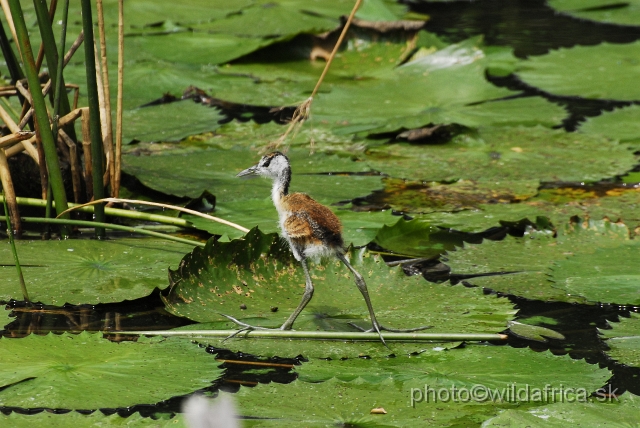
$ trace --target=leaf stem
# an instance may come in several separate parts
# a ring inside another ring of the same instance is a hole
[[[380,341],[380,336],[376,333],[352,332],[314,331],[270,330],[254,330],[235,336],[239,338],[273,338],[296,339],[321,339],[367,341]],[[401,333],[383,332],[384,340],[399,341],[482,341],[505,340],[509,337],[505,334],[497,334],[483,333],[479,334],[457,333]],[[194,337],[228,337],[235,334],[237,330],[167,330],[163,331],[104,331],[105,334],[129,334]]]

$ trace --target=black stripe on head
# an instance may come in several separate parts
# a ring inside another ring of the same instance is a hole
[[[277,151],[264,156],[262,160],[262,166],[266,168],[267,166],[268,168],[270,164],[273,159],[279,156],[283,156],[288,162],[288,158],[282,153]]]

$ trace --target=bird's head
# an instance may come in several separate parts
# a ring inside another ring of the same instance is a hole
[[[273,152],[262,157],[258,164],[244,170],[237,174],[237,177],[256,175],[272,178],[274,179],[280,176],[284,173],[288,171],[290,172],[290,166],[288,158],[280,152]]]

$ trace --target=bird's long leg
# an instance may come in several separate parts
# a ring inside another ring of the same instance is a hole
[[[300,303],[296,309],[279,329],[283,330],[289,330],[292,328],[293,324],[301,312],[306,306],[313,297],[314,289],[309,272],[306,259],[302,258],[300,261],[304,271],[306,284],[305,286],[305,290]]]
[[[380,332],[381,328],[380,324],[378,322],[373,309],[366,284],[361,274],[354,269],[344,255],[337,251],[336,255],[339,260],[352,272],[357,287],[363,296],[368,309],[373,327],[371,331],[374,331],[378,333],[382,342],[386,345],[386,343]]]
[[[234,337],[240,333],[245,331],[258,330],[289,330],[292,328],[293,324],[301,312],[313,297],[314,289],[309,272],[306,259],[302,258],[301,262],[305,276],[306,285],[305,286],[305,290],[300,303],[296,309],[280,328],[270,328],[253,326],[238,320],[235,318],[224,314],[220,314],[242,327],[238,331],[226,338],[225,340]]]
[[[405,332],[412,332],[419,331],[431,328],[431,326],[424,326],[408,329],[394,329],[385,327],[378,323],[370,299],[367,287],[363,277],[352,266],[343,254],[337,252],[338,259],[344,263],[353,274],[356,285],[362,294],[367,305],[372,323],[372,329],[366,330],[354,324],[349,323],[354,327],[364,332],[377,332],[380,336],[382,342],[386,344],[380,332],[385,331],[402,333]]]

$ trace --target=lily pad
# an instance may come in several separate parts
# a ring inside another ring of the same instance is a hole
[[[172,419],[151,419],[147,417],[143,417],[138,413],[124,418],[116,414],[108,416],[99,411],[94,412],[89,415],[73,412],[60,414],[44,411],[36,414],[21,414],[13,412],[10,415],[0,414],[0,423],[4,426],[10,426],[14,428],[29,428],[35,426],[45,426],[49,428],[67,428],[71,426],[75,428],[117,427],[146,428],[151,426],[155,428],[188,428],[181,414]]]
[[[138,342],[114,343],[102,338],[102,333],[95,334],[84,332],[78,335],[71,334],[39,336],[31,335],[21,339],[0,338],[0,352],[3,363],[0,372],[0,382],[3,388],[0,394],[0,405],[21,408],[88,409],[126,407],[136,404],[152,404],[173,397],[211,386],[212,382],[220,376],[222,371],[214,357],[188,340],[138,338]],[[158,375],[158,367],[162,367],[162,376]]]
[[[328,123],[338,132],[345,134],[359,132],[378,133],[417,128],[430,124],[446,124],[455,123],[470,127],[496,125],[542,124],[549,127],[558,124],[566,115],[564,109],[539,97],[530,97],[486,102],[516,95],[511,91],[491,85],[484,76],[494,57],[503,62],[504,51],[483,50],[480,38],[472,39],[440,49],[430,45],[427,55],[419,56],[403,65],[397,66],[405,57],[412,44],[390,42],[383,44],[374,40],[356,39],[336,59],[334,65],[313,104],[310,123]],[[282,105],[282,94],[297,94],[297,103],[307,98],[321,72],[322,64],[305,59],[293,60],[290,55],[277,62],[241,62],[225,67],[221,72],[252,76],[244,81],[246,88],[235,93],[224,89],[215,96],[234,102],[273,106]]]
[[[221,114],[213,109],[205,109],[189,100],[177,103],[173,103],[128,110],[123,113],[123,121],[128,124],[123,129],[124,134],[123,139],[128,142],[135,139],[149,142],[164,141],[178,141],[188,136],[213,131],[219,127],[218,121],[222,118]]]
[[[200,322],[211,322],[225,320],[220,312],[254,324],[279,327],[298,305],[304,288],[304,275],[298,263],[294,261],[286,244],[275,235],[265,235],[255,228],[242,239],[224,243],[209,241],[205,249],[196,249],[182,261],[179,270],[171,272],[171,285],[163,298],[168,312]],[[467,332],[498,332],[504,329],[513,312],[510,303],[492,296],[483,296],[480,290],[425,283],[420,277],[407,277],[400,267],[389,268],[379,256],[361,250],[350,252],[351,264],[365,277],[376,313],[383,324],[398,328],[406,328],[428,325],[448,331]],[[310,330],[348,330],[347,320],[366,326],[367,308],[347,269],[337,259],[321,264],[311,265],[310,269],[316,291],[314,298],[295,324],[294,328]]]
[[[385,358],[313,359],[295,368],[299,380],[316,383],[335,378],[344,381],[351,381],[360,378],[371,383],[377,383],[389,379],[402,382],[407,386],[422,388],[427,384],[433,388],[446,387],[471,388],[478,383],[489,389],[507,388],[514,384],[516,388],[527,385],[531,388],[542,388],[546,385],[560,389],[560,385],[584,388],[586,397],[604,384],[610,375],[609,371],[583,361],[572,359],[568,356],[555,356],[549,352],[533,353],[527,348],[513,348],[509,346],[475,345],[467,345],[447,350],[428,350],[415,355],[407,355]],[[502,401],[511,402],[521,401],[515,396],[504,396]],[[541,399],[532,401],[547,401]]]
[[[242,415],[278,418],[281,425],[325,426],[340,423],[373,426],[420,426],[430,425],[445,426],[458,424],[473,426],[502,409],[514,408],[519,400],[519,408],[544,401],[543,389],[548,387],[547,400],[552,401],[552,387],[558,393],[561,387],[582,388],[586,396],[603,384],[611,373],[594,365],[545,353],[532,354],[529,350],[504,347],[469,346],[452,350],[427,352],[410,357],[334,360],[313,360],[295,369],[300,373],[299,379],[288,385],[271,384],[258,386],[250,392],[244,388],[235,395]],[[300,413],[299,403],[314,400],[312,411]],[[384,408],[386,415],[370,414],[373,408]],[[522,403],[526,387],[529,391],[529,403]],[[470,397],[472,388],[477,394]],[[512,397],[517,390],[520,397]],[[271,405],[276,400],[281,406]],[[455,393],[458,400],[452,399]],[[489,399],[489,394],[496,398]]]
[[[363,203],[379,207],[390,207],[398,211],[415,214],[437,211],[452,212],[475,208],[488,204],[516,202],[530,198],[537,193],[538,182],[534,180],[529,180],[502,182],[475,181],[462,179],[452,183],[414,181],[395,178],[383,178],[384,188],[381,190],[377,190],[363,199]]]
[[[560,340],[564,340],[565,336],[553,330],[544,327],[528,324],[520,323],[512,320],[509,324],[509,331],[516,336],[526,339],[541,342],[547,342],[547,338]]]
[[[594,181],[624,173],[631,169],[635,163],[633,152],[626,147],[602,138],[572,134],[559,130],[551,130],[541,127],[497,127],[481,129],[477,135],[460,135],[447,144],[425,146],[406,143],[378,146],[369,150],[365,161],[372,169],[397,177],[435,181],[449,181],[463,179],[487,182],[503,187],[515,182],[536,180],[543,181]]]
[[[615,0],[548,0],[548,4],[553,8],[559,12],[578,18],[605,23],[621,25],[640,26],[640,1],[636,0],[629,0],[622,2]]]
[[[106,241],[84,240],[44,241],[17,241],[16,245],[30,298],[34,301],[53,305],[119,302],[125,299],[131,300],[148,295],[156,288],[165,288],[167,283],[167,267],[176,266],[185,253],[192,248],[187,245],[162,240],[148,239],[119,239]],[[4,281],[0,290],[0,299],[7,301],[13,298],[21,301],[22,297],[9,244],[5,242],[0,251]]]
[[[387,132],[403,129],[417,128],[430,124],[458,124],[471,127],[480,125],[532,123],[531,113],[546,125],[551,126],[566,115],[563,109],[536,98],[509,100],[490,103],[482,102],[510,96],[515,93],[490,85],[485,78],[485,71],[490,61],[479,46],[479,39],[472,39],[453,45],[427,56],[409,62],[397,68],[376,73],[373,79],[333,86],[330,93],[318,96],[313,107],[314,120],[327,121],[333,124],[343,124],[349,127],[368,125],[368,132]]]
[[[194,150],[174,153],[170,152],[141,156],[128,155],[123,157],[123,167],[126,172],[135,176],[144,184],[155,190],[178,196],[196,198],[206,189],[215,194],[218,201],[236,201],[252,199],[263,199],[271,195],[271,181],[264,179],[243,179],[235,177],[238,172],[256,163],[259,159],[258,152],[240,147],[227,150],[213,149]],[[360,196],[367,191],[367,187],[374,189],[380,185],[381,176],[354,174],[367,171],[367,166],[344,157],[318,154],[311,156],[304,150],[292,150],[287,153],[291,163],[293,175],[290,191],[303,191],[322,203],[332,203]],[[178,170],[179,174],[167,175],[166,170]]]
[[[611,223],[611,221],[589,221],[572,223],[558,231],[558,237],[554,238],[548,231],[532,231],[521,238],[508,237],[501,241],[486,241],[478,245],[466,245],[458,251],[448,252],[446,262],[451,268],[452,273],[469,275],[493,274],[469,279],[470,283],[505,293],[536,300],[547,300],[586,303],[599,301],[600,294],[593,293],[594,287],[585,286],[577,290],[568,290],[562,284],[554,283],[549,275],[561,275],[556,271],[551,270],[555,263],[562,263],[569,257],[584,257],[597,251],[614,250],[619,247],[629,245],[629,231],[624,224]],[[611,290],[612,301],[620,300],[625,301],[627,289],[617,287]]]
[[[627,101],[640,100],[640,91],[634,77],[638,74],[640,67],[636,59],[640,54],[640,41],[626,44],[615,44],[605,43],[595,46],[576,46],[568,49],[562,48],[552,51],[547,55],[533,56],[522,62],[516,71],[517,76],[524,82],[529,85],[551,94],[563,96],[578,96],[582,98]]]
[[[599,332],[605,339],[607,344],[610,349],[606,352],[608,356],[622,364],[629,366],[640,367],[640,315],[631,312],[629,318],[620,318],[620,323],[610,323],[611,330],[600,329]]]
[[[6,309],[0,312],[0,330],[1,330],[7,325],[13,321],[15,320],[15,318],[9,316],[12,310],[4,308]]]
[[[579,128],[578,132],[586,134],[606,136],[605,137],[627,143],[636,143],[640,141],[640,106],[633,105],[628,107],[617,109],[611,112],[604,112],[599,116],[587,119]]]
[[[637,423],[637,412],[639,401],[636,396],[627,393],[618,399],[614,398],[603,398],[591,400],[587,402],[563,401],[525,410],[517,409],[509,409],[483,423],[482,426],[492,428],[516,426],[539,426],[563,428],[569,425],[574,426],[602,426],[621,427],[632,426]]]
[[[479,205],[478,209],[455,212],[436,212],[418,216],[419,218],[432,224],[451,228],[467,232],[480,232],[492,227],[498,226],[502,222],[516,222],[526,218],[533,222],[539,217],[546,217],[555,225],[563,224],[570,217],[575,216],[586,218],[602,218],[619,219],[625,222],[631,231],[640,225],[640,189],[630,186],[626,188],[619,186],[613,186],[609,187],[596,185],[592,186],[577,184],[573,186],[569,184],[565,187],[541,189],[537,196],[518,203],[502,204],[485,204]]]
[[[400,218],[394,225],[384,227],[378,231],[374,242],[387,250],[402,254],[419,257],[433,258],[443,253],[447,250],[453,250],[457,246],[461,246],[463,242],[460,236],[451,234],[447,231],[437,226],[427,222],[416,219],[409,221]]]
[[[592,302],[640,305],[640,276],[635,268],[635,261],[640,253],[640,245],[637,240],[632,240],[622,245],[606,248],[599,248],[594,251],[580,252],[564,260],[555,261],[551,267],[550,278],[556,288],[566,291],[568,296],[583,296]]]

